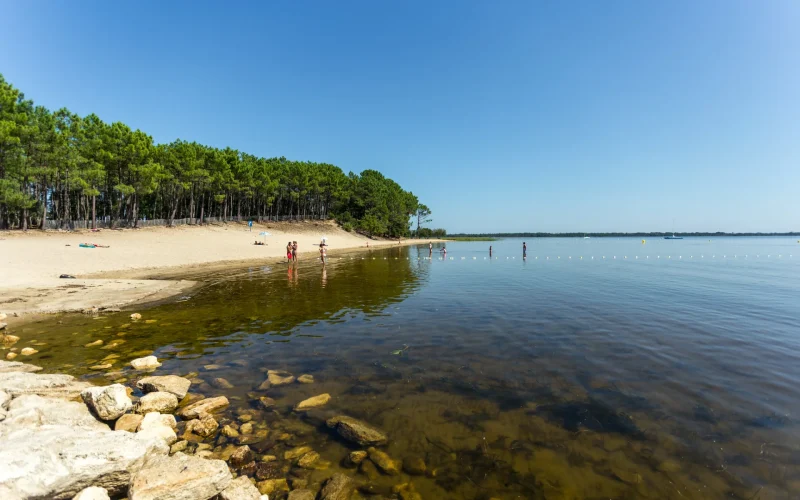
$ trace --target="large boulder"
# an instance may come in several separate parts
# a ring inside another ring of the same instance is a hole
[[[184,399],[191,385],[191,381],[185,378],[174,375],[167,375],[165,376],[150,376],[142,378],[136,384],[139,389],[146,393],[153,392],[166,392],[174,394],[178,400]]]
[[[139,399],[134,408],[135,413],[144,414],[153,412],[160,413],[170,413],[174,412],[178,405],[178,401],[175,395],[167,392],[153,392],[146,395]]]
[[[362,446],[371,446],[384,444],[388,442],[388,437],[381,431],[361,421],[351,417],[350,416],[337,416],[327,420],[327,426],[334,429],[342,438]]]
[[[85,489],[78,493],[72,500],[109,500],[110,498],[107,491],[103,488],[93,486]]]
[[[156,357],[151,355],[142,358],[138,358],[131,361],[131,365],[134,369],[139,370],[152,370],[161,366]]]
[[[226,489],[220,493],[219,498],[221,500],[260,500],[261,496],[258,490],[250,481],[246,476],[241,476],[233,480],[232,480]]]
[[[65,425],[48,425],[38,428],[18,429],[3,435],[3,443],[0,447],[0,498],[7,499],[27,498],[70,499],[89,486],[103,487],[113,495],[123,494],[132,476],[147,462],[159,455],[166,455],[169,449],[163,441],[134,434],[104,430],[93,430]]]
[[[14,361],[4,361],[0,360],[0,373],[19,372],[37,372],[42,370],[42,368],[38,366]]]
[[[96,430],[100,431],[109,429],[107,425],[100,422],[91,414],[85,404],[56,398],[47,398],[32,394],[25,394],[17,397],[7,403],[6,419],[0,424],[0,435],[21,429],[34,429],[45,426],[61,425],[79,429]]]
[[[24,394],[35,394],[48,397],[61,397],[69,399],[77,398],[83,390],[93,386],[87,382],[76,381],[73,376],[61,374],[38,374],[26,372],[5,372],[0,374],[0,390],[4,391],[13,397]]]
[[[177,423],[175,417],[170,414],[162,414],[154,412],[146,414],[140,423],[137,430],[140,431],[146,430],[155,427],[168,427],[174,430],[177,429]]]
[[[117,384],[104,387],[90,387],[81,392],[81,396],[88,407],[102,420],[108,421],[117,419],[128,411],[132,406],[132,402],[126,391],[125,385]]]
[[[206,414],[210,414],[229,405],[229,402],[227,398],[223,396],[203,399],[195,403],[189,405],[183,408],[178,412],[178,416],[187,420],[200,418]]]
[[[130,413],[121,416],[115,423],[114,430],[119,431],[136,432],[140,424],[143,421],[144,415]]]
[[[210,460],[189,456],[182,453],[177,453],[171,457],[159,457],[150,461],[133,475],[128,490],[128,496],[130,500],[186,500],[209,499],[225,490],[231,482],[232,478],[226,463],[220,460]]]
[[[349,500],[356,486],[355,482],[347,476],[341,473],[336,473],[327,482],[320,493],[320,500]]]

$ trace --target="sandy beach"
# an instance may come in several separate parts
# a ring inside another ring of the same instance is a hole
[[[287,241],[297,241],[301,260],[318,258],[318,245],[322,236],[327,237],[328,255],[334,257],[337,251],[366,248],[367,240],[364,236],[346,232],[331,222],[283,222],[253,225],[252,232],[245,222],[198,227],[152,228],[120,230],[61,232],[0,232],[0,311],[12,316],[122,307],[136,303],[156,301],[183,294],[198,283],[177,279],[147,279],[168,272],[172,276],[180,276],[182,270],[196,270],[198,266],[253,261],[276,262],[284,259]],[[397,245],[397,240],[369,240],[369,247]],[[109,248],[82,248],[80,243],[95,243]],[[59,279],[62,274],[72,275],[77,279]],[[418,240],[403,240],[401,244],[417,244]],[[270,232],[270,237],[258,236],[261,231]],[[267,245],[254,245],[255,240],[266,241]]]

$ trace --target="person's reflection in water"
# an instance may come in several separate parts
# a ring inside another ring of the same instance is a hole
[[[290,286],[297,286],[299,274],[296,262],[293,263],[288,266],[288,282]]]
[[[492,254],[492,245],[490,245],[489,250],[489,256],[491,260]]]
[[[327,268],[325,267],[322,268],[321,287],[324,288],[325,288],[327,284]]]

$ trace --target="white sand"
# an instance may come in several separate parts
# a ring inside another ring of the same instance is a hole
[[[82,310],[93,307],[117,307],[147,300],[158,300],[179,294],[196,284],[188,281],[145,280],[149,273],[170,268],[178,274],[182,268],[229,261],[262,261],[272,262],[285,257],[287,241],[297,240],[301,260],[317,259],[320,237],[327,236],[328,256],[335,256],[336,251],[366,246],[366,238],[343,231],[331,223],[321,222],[255,224],[251,232],[245,223],[203,227],[151,228],[132,230],[104,230],[100,232],[0,232],[0,312],[23,314]],[[370,241],[370,247],[397,245],[397,241]],[[81,248],[79,243],[107,244],[110,248]],[[253,245],[255,240],[264,241],[261,231],[270,231],[266,246]],[[80,279],[58,279],[61,274],[73,275]],[[404,240],[403,244],[417,242]]]

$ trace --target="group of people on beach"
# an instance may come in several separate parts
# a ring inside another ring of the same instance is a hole
[[[297,241],[292,241],[287,243],[286,252],[287,250],[287,263],[297,262],[298,258],[298,245]],[[327,238],[323,237],[319,245],[320,260],[324,264],[326,263],[327,255]]]

